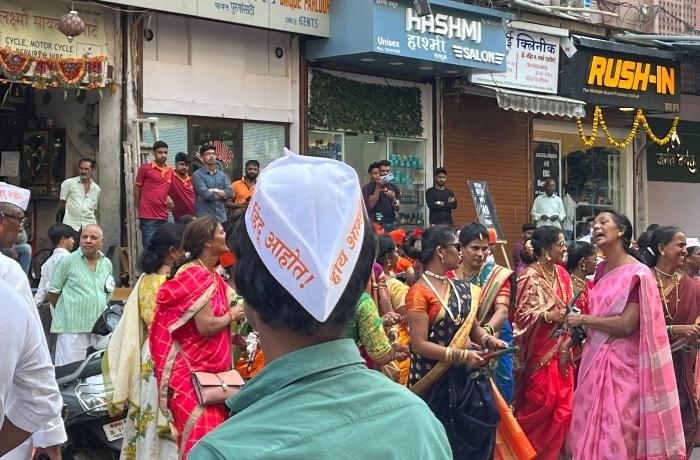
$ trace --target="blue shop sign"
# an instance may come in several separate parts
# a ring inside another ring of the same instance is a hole
[[[490,9],[446,0],[430,0],[433,15],[419,17],[409,0],[333,0],[331,8],[331,31],[329,39],[307,41],[307,58],[313,61],[318,60],[332,61],[362,67],[391,69],[392,73],[413,70],[434,70],[434,74],[463,74],[473,70],[493,72],[505,72],[507,49],[505,20],[512,18],[511,14]]]
[[[405,5],[399,7],[390,5],[388,1],[382,3],[378,1],[373,12],[374,52],[403,56],[423,60],[447,63],[460,66],[480,68],[495,71],[505,71],[506,43],[506,34],[500,17],[493,17],[452,9],[434,7],[432,16],[419,17],[412,7]]]

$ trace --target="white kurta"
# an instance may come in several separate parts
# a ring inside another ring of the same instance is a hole
[[[2,285],[0,308],[0,314],[3,319],[0,323],[0,336],[6,344],[13,344],[0,354],[0,380],[1,394],[0,412],[4,412],[13,423],[26,431],[34,433],[31,439],[3,457],[2,460],[27,460],[31,458],[31,446],[47,447],[64,443],[67,439],[65,429],[60,415],[63,403],[55,379],[55,374],[38,312],[34,304],[26,273],[21,268],[17,262],[0,253],[0,281]],[[20,343],[27,347],[26,356],[15,355],[22,350]],[[18,419],[8,408],[22,414]],[[12,333],[5,332],[4,328],[9,326]]]

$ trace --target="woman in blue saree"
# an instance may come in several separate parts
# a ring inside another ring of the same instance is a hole
[[[486,260],[489,244],[489,235],[486,227],[478,223],[469,223],[462,227],[459,233],[459,239],[463,258],[462,263],[457,272],[457,278],[477,286],[481,289],[475,321],[489,333],[494,335],[510,345],[512,344],[512,327],[508,317],[514,304],[515,294],[515,275],[513,271]],[[493,379],[500,393],[509,405],[512,400],[514,382],[512,374],[513,355],[505,355],[500,357],[494,371]]]

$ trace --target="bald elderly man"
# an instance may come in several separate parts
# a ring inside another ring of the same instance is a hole
[[[105,257],[101,251],[103,243],[103,233],[98,225],[91,224],[83,227],[78,250],[62,259],[57,266],[50,280],[47,299],[55,308],[51,329],[52,333],[58,334],[56,347],[55,364],[58,366],[85,359],[88,347],[95,343],[91,333],[94,324],[108,305],[108,301],[114,288],[111,261]]]

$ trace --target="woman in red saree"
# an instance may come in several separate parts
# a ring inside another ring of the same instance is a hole
[[[523,261],[529,264],[520,274],[517,284],[514,318],[514,343],[520,347],[516,360],[515,389],[513,401],[516,418],[536,452],[538,459],[557,460],[567,435],[571,418],[573,390],[573,375],[567,334],[553,338],[552,334],[559,326],[563,319],[566,307],[572,296],[570,276],[561,265],[565,260],[567,249],[562,231],[556,227],[547,226],[538,228],[526,243],[526,250],[523,254]]]
[[[663,311],[653,273],[635,258],[635,254],[630,248],[632,225],[625,216],[611,212],[603,212],[596,217],[593,229],[593,240],[607,259],[599,264],[590,296],[590,315],[567,314],[566,322],[569,327],[585,327],[588,336],[584,344],[574,401],[573,417],[568,444],[574,459],[599,460],[606,459],[686,459],[678,396],[668,338],[665,327]]]
[[[644,256],[647,263],[653,269],[659,290],[671,346],[686,444],[686,453],[689,458],[692,453],[697,425],[698,411],[697,396],[695,390],[697,349],[696,345],[700,336],[700,327],[698,323],[700,312],[700,290],[696,282],[679,271],[686,259],[686,237],[680,229],[664,225],[654,231]]]
[[[231,369],[232,363],[231,336],[231,323],[242,318],[242,307],[231,309],[230,305],[235,302],[235,294],[214,268],[218,263],[219,258],[227,249],[223,227],[211,218],[206,217],[197,219],[188,225],[183,236],[183,248],[189,253],[188,262],[179,269],[175,277],[162,285],[158,294],[156,310],[149,334],[149,340],[158,386],[160,409],[167,414],[171,414],[179,448],[180,458],[185,459],[189,451],[199,439],[222,423],[229,416],[225,404],[204,406],[199,405],[191,380],[188,364],[196,371],[219,373]]]

